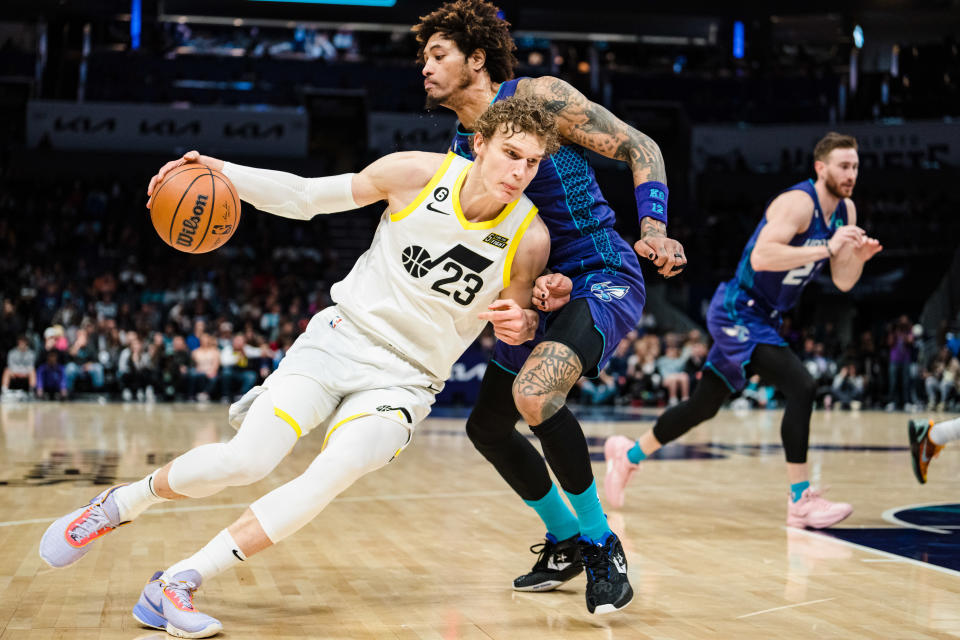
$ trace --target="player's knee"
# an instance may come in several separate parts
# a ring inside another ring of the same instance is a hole
[[[709,405],[701,408],[699,413],[696,417],[697,423],[698,424],[711,419],[717,415],[720,406]]]
[[[516,422],[515,417],[503,415],[484,407],[476,406],[466,421],[466,432],[469,438],[476,448],[481,451],[509,438],[515,427]]]
[[[804,372],[803,376],[797,376],[784,391],[784,395],[790,395],[794,396],[799,400],[812,403],[816,394],[817,385],[815,380],[808,373]]]
[[[524,420],[531,425],[538,425],[553,416],[565,404],[566,394],[559,390],[542,393],[531,393],[514,383],[513,390],[513,396],[516,407]]]
[[[279,460],[263,454],[260,450],[242,446],[236,437],[224,445],[219,457],[219,465],[222,469],[223,481],[229,486],[243,486],[259,481],[269,474],[276,466]]]

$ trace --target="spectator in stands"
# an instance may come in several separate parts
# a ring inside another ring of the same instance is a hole
[[[27,337],[22,335],[17,338],[15,347],[8,352],[6,366],[2,375],[2,392],[5,393],[12,389],[20,389],[32,393],[37,385],[37,373],[35,368],[36,354],[30,349]]]
[[[825,396],[824,407],[828,409],[834,404],[838,404],[845,408],[856,410],[861,409],[865,385],[864,376],[857,371],[856,363],[848,362],[837,373],[832,382],[829,394]]]
[[[678,337],[668,333],[666,337],[666,348],[664,354],[656,359],[656,368],[661,378],[663,388],[667,390],[669,407],[675,405],[681,400],[689,400],[690,384],[689,377],[685,370],[687,359],[682,356],[678,342]]]
[[[246,348],[247,344],[243,334],[238,332],[232,338],[230,343],[221,349],[220,362],[221,367],[220,380],[222,392],[220,397],[225,401],[232,401],[234,397],[238,398],[248,391],[256,383],[259,372],[259,362],[254,362],[254,359],[259,360],[259,350],[256,350],[256,356],[252,357]]]
[[[660,353],[660,345],[659,338],[652,334],[646,334],[633,344],[634,352],[628,357],[628,370],[627,375],[630,387],[630,394],[633,400],[639,403],[655,404],[660,396],[661,378],[656,369],[656,360]]]
[[[68,391],[72,393],[76,388],[77,382],[89,386],[91,390],[96,391],[101,390],[104,385],[104,368],[98,359],[98,354],[95,342],[95,337],[91,339],[89,326],[84,326],[77,330],[76,338],[68,350],[69,360],[65,366]]]
[[[198,320],[194,322],[193,331],[186,339],[186,343],[190,351],[193,351],[201,346],[201,339],[206,330],[206,324],[204,320]]]
[[[121,351],[117,367],[120,380],[121,393],[123,401],[129,401],[136,397],[137,401],[152,400],[154,396],[154,371],[150,356],[139,336],[133,332],[129,332],[128,345]]]
[[[887,336],[887,345],[889,349],[888,402],[886,408],[889,412],[897,409],[910,410],[910,400],[911,380],[910,369],[913,362],[913,350],[914,336],[909,318],[903,314],[895,325],[889,329]]]
[[[924,381],[927,397],[927,409],[931,411],[935,408],[940,411],[945,410],[947,403],[952,400],[952,395],[957,383],[957,375],[960,370],[960,361],[950,353],[948,348],[944,345],[930,364],[928,371],[924,372]]]
[[[36,392],[38,397],[49,399],[66,399],[68,395],[66,375],[64,367],[59,361],[60,352],[56,350],[47,350],[44,362],[37,368],[36,382]]]
[[[214,391],[218,378],[220,363],[220,352],[216,344],[216,340],[211,334],[203,333],[200,337],[201,345],[192,352],[193,368],[190,373],[189,395],[204,403],[210,400],[210,394]]]
[[[163,358],[160,370],[160,386],[162,397],[167,400],[173,400],[188,394],[188,389],[191,361],[191,353],[187,346],[185,339],[181,336],[177,335],[172,338],[172,350]]]

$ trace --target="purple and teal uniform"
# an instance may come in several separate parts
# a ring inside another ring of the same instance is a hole
[[[596,368],[584,375],[594,376],[604,367],[622,337],[636,326],[645,304],[645,288],[639,261],[632,247],[614,230],[615,214],[603,196],[583,148],[578,145],[566,144],[542,161],[537,174],[524,193],[536,206],[550,233],[551,249],[548,266],[552,272],[563,273],[573,281],[572,299],[585,299],[589,306],[596,330],[601,334],[604,344],[603,354]],[[492,361],[512,373],[518,372],[537,343],[541,341],[551,314],[541,314],[540,326],[534,340],[515,346],[497,341]],[[450,150],[463,157],[473,160],[470,137],[474,134],[462,131],[459,124]],[[501,83],[495,102],[513,96],[520,78]]]
[[[766,224],[766,212],[745,247],[734,278],[720,284],[711,301],[707,315],[708,330],[714,342],[704,366],[718,374],[733,392],[741,390],[746,386],[745,369],[757,344],[787,345],[778,332],[782,319],[782,313],[795,306],[803,289],[823,267],[827,257],[788,271],[755,271],[750,264],[751,254],[760,233]],[[822,246],[831,238],[836,229],[848,223],[845,201],[841,199],[828,225],[819,202],[812,179],[789,187],[781,193],[794,190],[804,191],[812,198],[814,206],[813,216],[807,231],[794,236],[789,245],[794,246]]]

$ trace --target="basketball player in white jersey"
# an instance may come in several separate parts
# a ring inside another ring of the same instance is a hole
[[[303,474],[259,499],[196,554],[154,574],[133,610],[136,620],[179,637],[207,637],[221,631],[221,622],[196,610],[191,599],[200,584],[299,530],[359,477],[388,463],[408,445],[416,425],[425,418],[453,364],[490,320],[499,338],[519,344],[533,337],[538,320],[531,301],[534,282],[546,267],[550,238],[533,205],[522,193],[538,171],[539,162],[558,147],[554,117],[534,98],[497,102],[478,122],[473,163],[454,154],[396,153],[378,160],[359,173],[313,179],[236,165],[192,152],[164,166],[148,187],[149,195],[167,172],[189,160],[222,171],[233,181],[241,198],[262,210],[289,218],[308,219],[316,214],[350,210],[384,200],[388,203],[371,246],[344,280],[331,287],[334,305],[316,314],[272,375],[232,413],[234,420],[244,414],[238,433],[230,442],[199,446],[135,483],[113,487],[50,525],[40,544],[40,556],[53,567],[64,567],[80,560],[94,540],[133,520],[152,504],[171,499],[207,497],[227,487],[255,483],[274,469],[301,437],[322,424],[326,431],[322,451]]]

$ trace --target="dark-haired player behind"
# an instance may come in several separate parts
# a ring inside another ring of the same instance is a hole
[[[540,97],[555,114],[564,145],[544,160],[526,193],[537,206],[551,236],[550,276],[539,279],[535,294],[541,296],[541,311],[550,311],[533,341],[516,347],[499,341],[466,428],[471,441],[543,521],[548,532],[533,571],[513,581],[517,590],[550,590],[579,574],[584,565],[588,576],[586,599],[589,612],[606,613],[626,606],[632,598],[622,546],[610,529],[598,498],[586,441],[577,419],[565,405],[566,395],[581,375],[597,375],[622,337],[637,325],[645,300],[644,282],[636,253],[654,262],[663,276],[676,275],[686,263],[682,246],[666,236],[668,190],[662,156],[657,144],[560,79],[549,77],[513,79],[516,47],[496,6],[481,0],[461,0],[445,4],[415,25],[428,108],[443,106],[455,111],[460,122],[451,149],[467,158],[473,157],[469,142],[476,119],[490,104],[515,95]],[[631,248],[614,229],[615,215],[602,194],[587,159],[587,149],[627,163],[632,173],[642,238]],[[540,453],[515,427],[521,416],[539,439],[546,459],[575,510],[573,514],[552,482]]]

